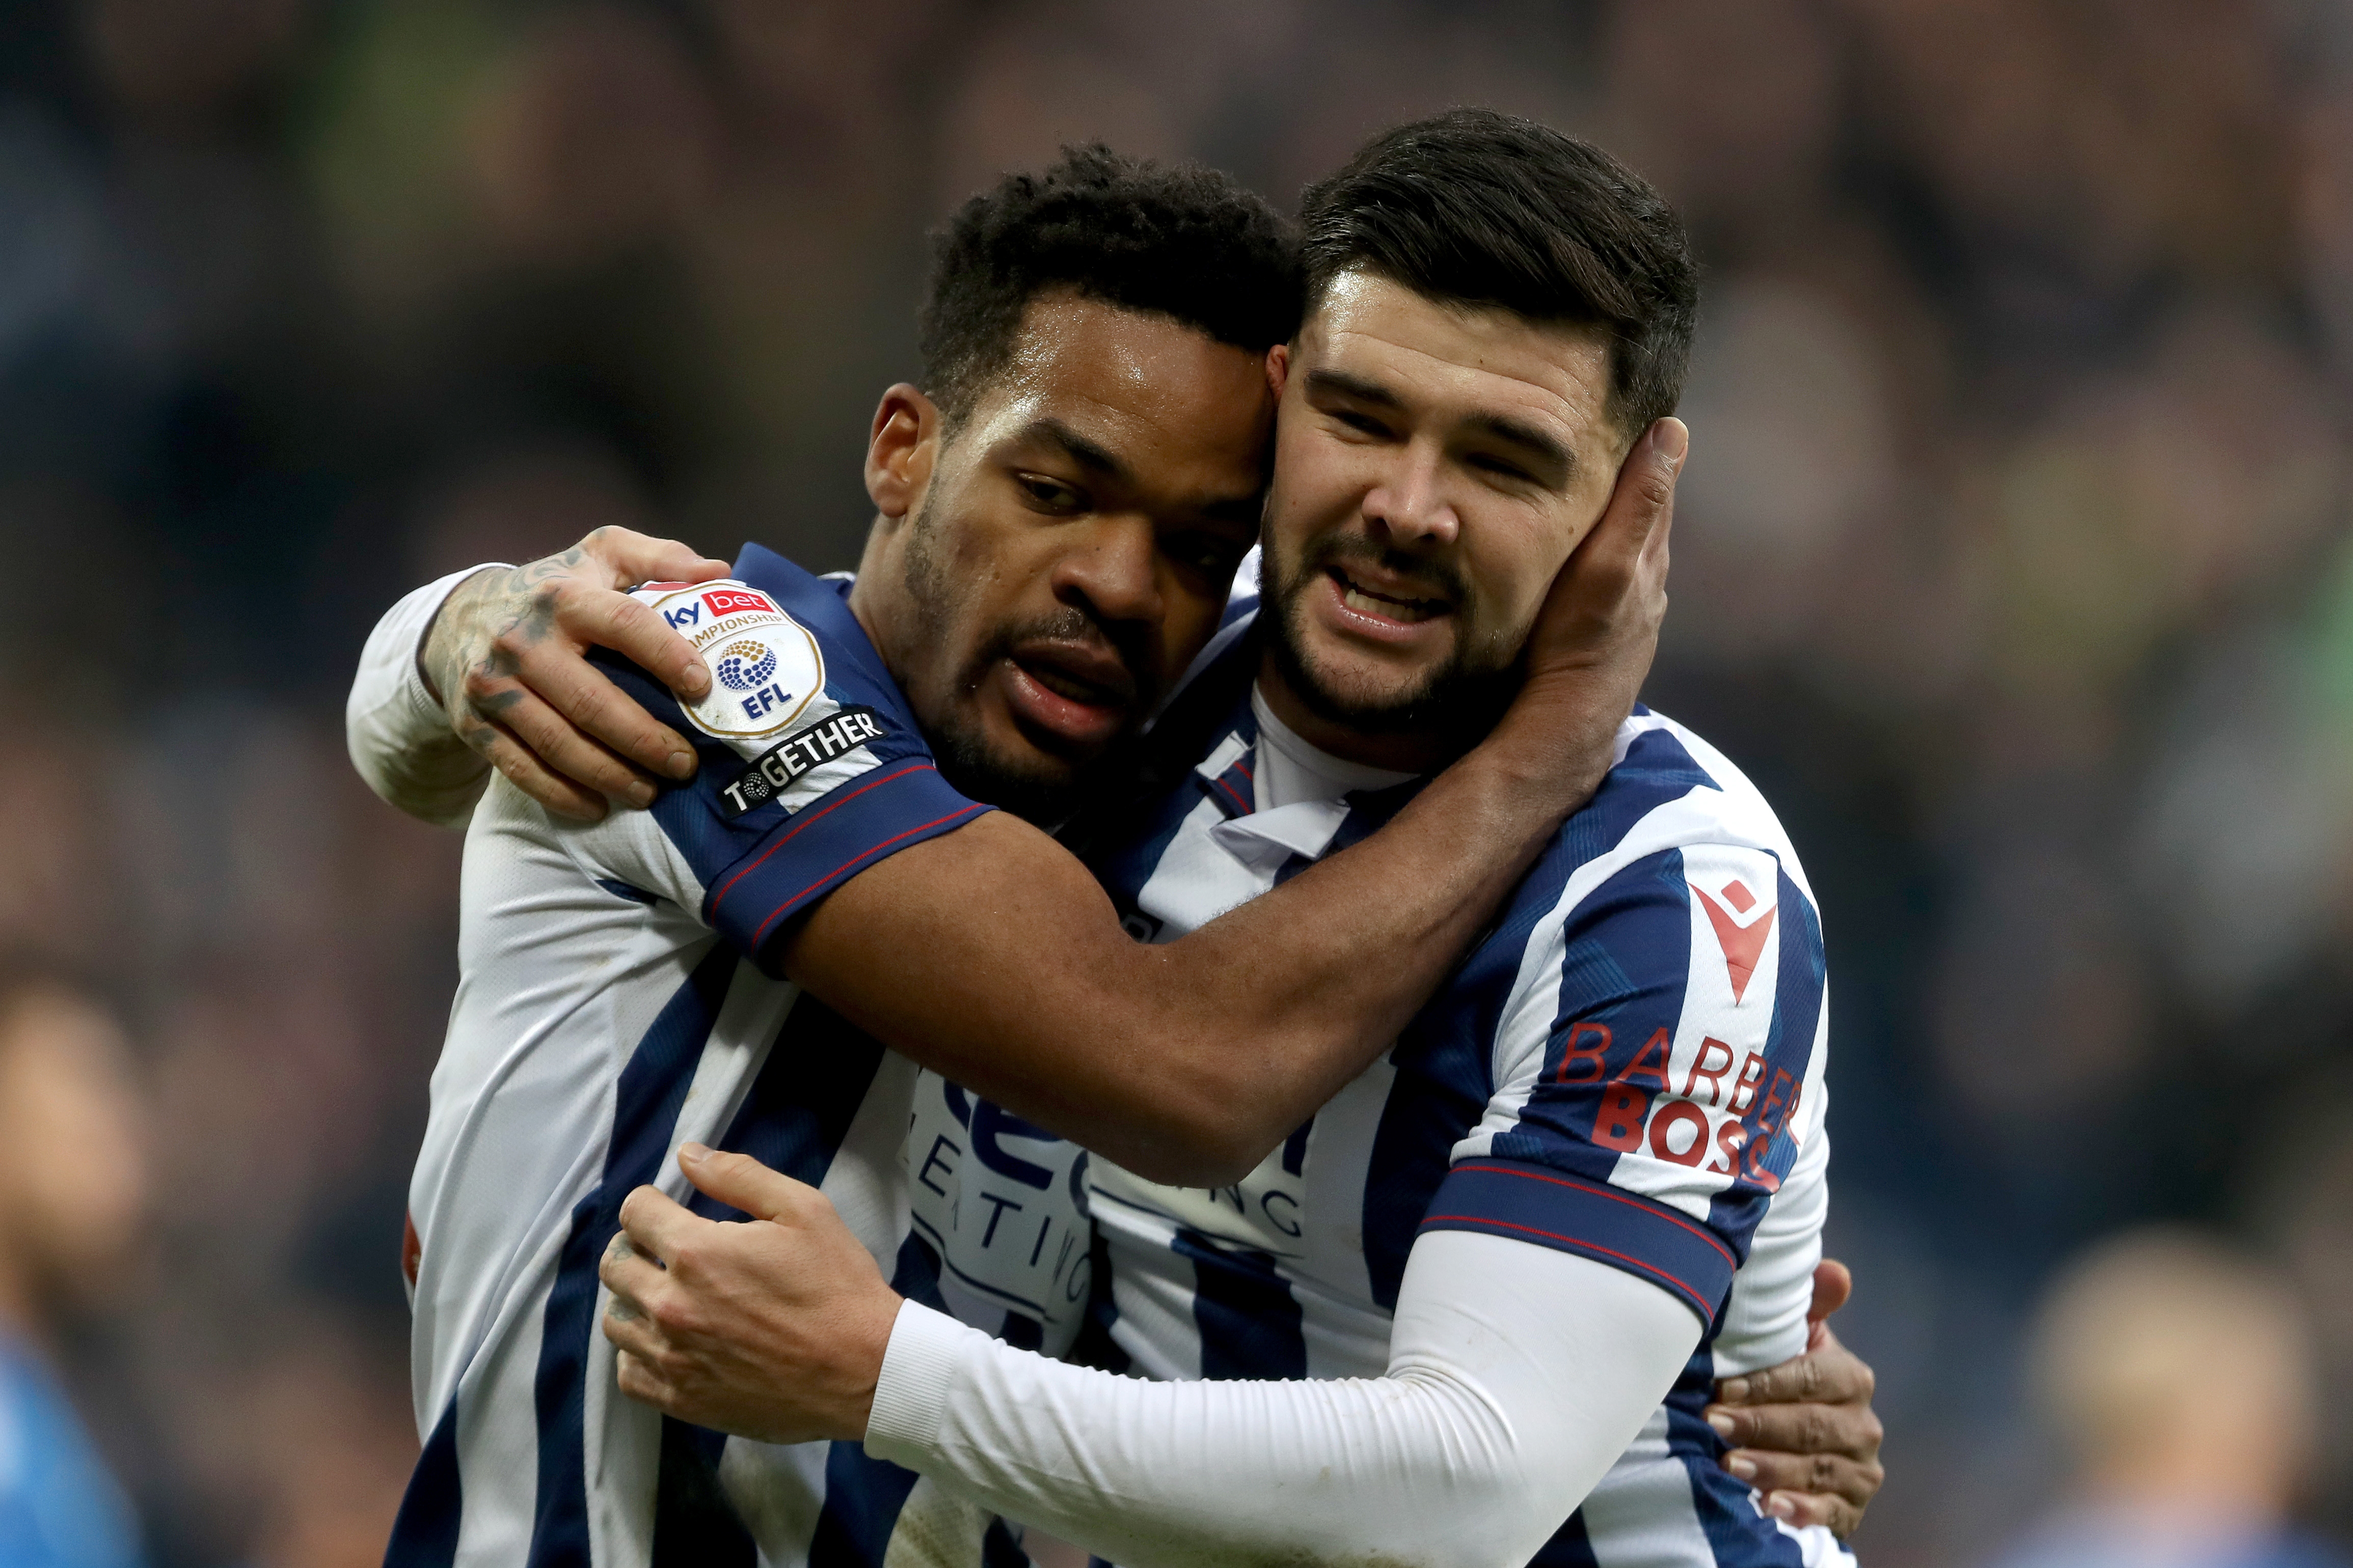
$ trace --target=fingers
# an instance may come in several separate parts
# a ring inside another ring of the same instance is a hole
[[[1732,1475],[1767,1495],[1782,1493],[1818,1499],[1836,1498],[1852,1508],[1858,1519],[1883,1480],[1883,1468],[1874,1459],[1862,1459],[1842,1455],[1820,1454],[1802,1456],[1752,1449],[1737,1449],[1724,1455],[1723,1467]]]
[[[710,674],[694,647],[649,606],[624,592],[586,588],[565,596],[557,607],[557,625],[577,643],[606,647],[627,657],[690,700],[701,699],[710,689]],[[659,765],[657,757],[649,765]]]
[[[464,678],[462,698],[467,716],[485,730],[502,732],[528,752],[539,771],[554,774],[599,796],[599,817],[603,797],[617,798],[640,807],[650,805],[657,795],[653,784],[600,743],[585,734],[534,689],[477,667]],[[488,736],[479,739],[470,725],[459,731],[487,755]],[[519,776],[514,781],[544,803],[554,805]],[[588,667],[574,658],[583,671]]]
[[[519,661],[522,686],[542,702],[550,732],[546,760],[580,782],[642,805],[650,804],[655,792],[628,764],[673,778],[691,778],[700,764],[689,743],[650,714],[569,646],[552,641],[534,647]],[[632,599],[607,595],[659,626],[660,617]],[[569,758],[597,770],[594,776],[575,772]],[[665,627],[660,637],[685,645]],[[502,719],[512,729],[521,727],[518,719]],[[538,749],[538,737],[527,736]]]
[[[680,1149],[680,1165],[699,1191],[757,1218],[790,1221],[801,1216],[812,1200],[825,1202],[815,1188],[777,1173],[747,1155],[712,1151],[691,1142]]]
[[[608,1318],[607,1332],[620,1350],[617,1362],[617,1382],[623,1393],[633,1399],[659,1407],[669,1407],[674,1397],[672,1391],[649,1361],[636,1353],[615,1334]]]
[[[625,1232],[615,1235],[599,1262],[598,1277],[614,1297],[607,1314],[619,1323],[636,1322],[647,1318],[653,1295],[667,1278],[664,1269],[639,1255]]]
[[[1834,1259],[1824,1258],[1817,1266],[1813,1276],[1811,1302],[1807,1316],[1810,1323],[1820,1323],[1841,1309],[1851,1297],[1852,1287],[1852,1272],[1844,1264]]]
[[[648,582],[691,584],[726,576],[731,569],[729,563],[702,556],[681,542],[652,537],[616,525],[592,531],[581,542],[582,551],[612,569],[612,586],[625,590]]]
[[[1767,1515],[1787,1521],[1794,1529],[1822,1524],[1841,1540],[1852,1535],[1860,1524],[1864,1506],[1835,1494],[1818,1494],[1789,1490],[1778,1490],[1765,1494],[1761,1504]]]
[[[640,1185],[626,1197],[619,1212],[624,1235],[632,1252],[639,1258],[663,1264],[672,1261],[688,1240],[698,1231],[710,1228],[716,1223],[700,1218],[651,1185]]]
[[[1842,1456],[1868,1461],[1874,1459],[1884,1433],[1877,1416],[1867,1405],[1841,1404],[1780,1404],[1758,1406],[1711,1406],[1706,1415],[1709,1423],[1730,1447],[1770,1451],[1802,1458],[1822,1456]]]
[[[494,726],[478,721],[460,730],[460,735],[522,791],[556,816],[581,822],[600,822],[608,812],[607,798],[551,771],[524,745]]]
[[[1736,1419],[1743,1418],[1737,1407],[1746,1406],[1750,1415],[1766,1406],[1805,1404],[1841,1405],[1868,1403],[1876,1386],[1871,1368],[1847,1350],[1826,1326],[1820,1330],[1821,1345],[1801,1356],[1760,1372],[1723,1380],[1718,1386],[1716,1409],[1730,1412]]]

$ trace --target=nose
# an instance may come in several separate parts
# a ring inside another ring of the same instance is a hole
[[[1166,614],[1159,583],[1155,532],[1148,520],[1139,517],[1101,517],[1072,530],[1054,572],[1054,590],[1059,602],[1088,611],[1101,623],[1136,623],[1156,628]]]
[[[1386,530],[1396,543],[1451,543],[1459,532],[1459,520],[1441,484],[1441,456],[1435,444],[1416,441],[1398,449],[1392,468],[1366,496],[1363,506],[1366,521]]]

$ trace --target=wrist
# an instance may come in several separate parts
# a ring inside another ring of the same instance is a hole
[[[845,1394],[841,1422],[830,1436],[839,1440],[862,1441],[871,1425],[874,1406],[888,1360],[896,1325],[906,1302],[897,1292],[886,1289],[871,1311],[865,1313],[849,1365],[853,1375]]]
[[[887,1351],[872,1394],[862,1437],[869,1454],[905,1465],[926,1458],[937,1441],[951,1390],[958,1378],[962,1355],[973,1342],[988,1344],[987,1337],[942,1313],[911,1301],[902,1301],[892,1323]]]
[[[470,607],[486,593],[493,573],[512,569],[488,563],[460,577],[434,608],[418,637],[414,660],[415,668],[427,693],[438,704],[446,705],[450,692],[457,689],[462,676],[461,640]]]
[[[1532,676],[1491,732],[1472,752],[1532,809],[1552,809],[1564,817],[1589,800],[1614,762],[1617,734],[1632,704],[1596,699],[1596,680],[1568,675]]]

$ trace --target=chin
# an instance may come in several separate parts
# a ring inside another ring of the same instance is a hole
[[[1302,695],[1335,718],[1355,713],[1380,714],[1412,706],[1424,700],[1438,682],[1443,668],[1422,665],[1406,667],[1351,651],[1327,648],[1309,648],[1301,661]]]
[[[1467,670],[1453,659],[1401,669],[1393,664],[1313,649],[1295,660],[1280,642],[1273,649],[1303,703],[1321,719],[1368,735],[1419,734],[1457,742],[1476,738],[1500,717],[1519,682],[1514,670]]]
[[[1046,752],[1020,737],[935,735],[934,754],[943,778],[969,798],[993,805],[1048,828],[1068,817],[1079,804],[1088,780],[1088,765]]]

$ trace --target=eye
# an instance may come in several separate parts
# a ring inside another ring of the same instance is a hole
[[[1048,476],[1033,473],[1017,473],[1014,478],[1027,502],[1033,510],[1056,515],[1065,515],[1085,510],[1087,498],[1075,488]]]
[[[1187,533],[1166,537],[1162,547],[1164,553],[1180,564],[1209,574],[1229,574],[1237,568],[1249,546],[1218,535],[1196,533]]]
[[[1468,466],[1496,477],[1520,483],[1535,483],[1533,477],[1515,465],[1503,459],[1484,455],[1473,455],[1468,461]]]
[[[1390,434],[1387,426],[1369,415],[1353,409],[1335,409],[1329,416],[1340,424],[1359,433],[1376,437],[1385,437]]]

